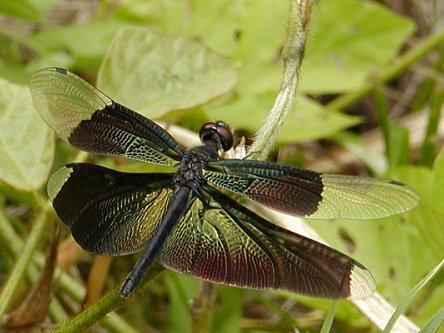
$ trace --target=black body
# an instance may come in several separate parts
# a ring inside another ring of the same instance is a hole
[[[48,184],[48,194],[59,217],[70,229],[74,238],[85,250],[101,255],[120,255],[142,251],[141,256],[122,287],[121,294],[126,297],[138,284],[149,264],[154,260],[171,269],[213,282],[248,288],[285,290],[311,296],[329,298],[366,298],[376,289],[374,280],[366,268],[351,258],[327,246],[273,224],[239,203],[235,198],[242,197],[282,212],[306,218],[323,219],[377,219],[404,212],[417,205],[419,198],[414,190],[398,182],[359,177],[323,174],[279,164],[248,160],[226,160],[219,157],[221,152],[229,150],[234,142],[229,127],[220,121],[203,124],[200,134],[203,146],[184,151],[169,133],[150,120],[113,101],[101,92],[73,74],[58,68],[48,68],[36,72],[31,79],[30,86],[35,105],[42,117],[62,139],[76,147],[93,153],[122,156],[150,163],[177,168],[174,173],[124,173],[88,164],[69,164],[52,175]]]

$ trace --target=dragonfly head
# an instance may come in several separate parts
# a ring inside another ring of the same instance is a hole
[[[201,127],[200,133],[199,135],[202,142],[206,145],[211,145],[216,146],[218,151],[220,150],[227,151],[233,146],[233,135],[231,131],[228,126],[224,122],[220,121],[214,122],[209,122],[205,124]]]

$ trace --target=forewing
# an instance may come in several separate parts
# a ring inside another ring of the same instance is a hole
[[[60,68],[46,68],[36,72],[31,76],[30,85],[31,94],[36,108],[47,124],[65,141],[76,147],[86,151],[101,154],[123,156],[134,159],[167,166],[174,166],[181,158],[183,150],[171,136],[158,125],[139,114],[115,102],[97,89],[72,73]]]
[[[163,173],[139,174],[118,172],[110,169],[88,164],[70,164],[54,173],[51,177],[48,184],[48,194],[61,221],[69,227],[74,238],[83,249],[96,254],[105,255],[121,255],[135,252],[143,248],[150,239],[161,219],[173,192],[172,185],[172,175]]]
[[[176,227],[163,246],[157,258],[162,264],[173,270],[195,276],[211,282],[258,289],[270,289],[285,290],[310,296],[335,299],[342,298],[364,298],[373,294],[375,283],[370,273],[358,262],[335,250],[303,236],[290,232],[267,221],[223,194],[209,188],[214,199],[209,206],[205,206],[197,198],[189,211]]]
[[[273,209],[286,213],[306,218],[321,219],[378,219],[408,211],[416,206],[419,201],[419,196],[413,189],[399,182],[352,176],[328,174],[323,174],[279,164],[247,160],[222,160],[210,162],[208,166],[204,171],[204,176],[210,185],[217,188],[226,190],[255,201]]]

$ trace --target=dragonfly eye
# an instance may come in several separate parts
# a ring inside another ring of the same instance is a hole
[[[211,142],[216,143],[218,150],[223,149],[221,150],[228,151],[232,147],[233,143],[233,136],[231,131],[225,123],[221,121],[211,122],[205,124],[201,127],[200,134],[200,138],[203,143],[207,144]]]

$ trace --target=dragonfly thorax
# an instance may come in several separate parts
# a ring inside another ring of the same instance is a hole
[[[323,174],[279,164],[260,161],[218,158],[218,153],[229,150],[233,144],[233,134],[223,121],[210,122],[203,125],[200,132],[202,146],[185,151],[173,137],[154,122],[114,101],[72,73],[60,68],[45,68],[33,74],[30,83],[33,101],[42,118],[57,132],[62,139],[80,149],[99,154],[127,157],[149,163],[176,167],[176,173],[126,173],[83,163],[70,164],[57,171],[48,181],[48,194],[59,217],[70,229],[75,240],[86,250],[101,255],[120,255],[133,253],[143,248],[143,252],[122,287],[119,295],[126,297],[136,288],[150,264],[155,259],[164,266],[212,282],[247,288],[284,290],[322,298],[364,298],[372,295],[376,284],[369,271],[361,264],[336,250],[268,221],[237,200],[244,198],[285,213],[303,217],[321,219],[373,219],[386,217],[408,211],[418,204],[419,196],[414,190],[398,182],[340,175]]]
[[[178,186],[186,186],[195,190],[199,189],[201,184],[206,183],[206,181],[203,175],[202,171],[207,165],[210,160],[214,160],[218,158],[217,152],[213,149],[207,146],[201,146],[189,150],[184,153],[183,157],[178,170],[174,175],[173,180],[174,184]]]

